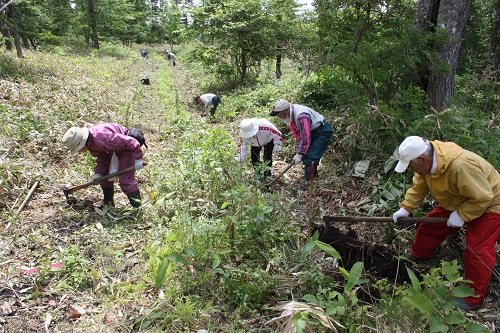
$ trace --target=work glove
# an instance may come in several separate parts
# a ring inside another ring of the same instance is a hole
[[[406,210],[407,209],[401,208],[399,210],[394,213],[392,217],[393,217],[393,222],[397,224],[400,217],[407,217],[411,214]]]
[[[465,221],[461,218],[457,211],[453,211],[450,215],[447,221],[447,226],[451,227],[462,228],[464,224]]]
[[[299,164],[302,160],[303,155],[297,153],[293,158],[293,161],[295,164]]]
[[[242,156],[239,155],[235,157],[235,160],[240,163],[244,161],[244,157],[243,159]]]
[[[142,168],[143,168],[143,161],[141,158],[140,160],[136,160],[135,162],[135,166],[134,164],[136,170],[138,170]]]
[[[102,177],[102,175],[95,173],[94,174],[91,179],[91,182],[95,183],[97,179]]]
[[[280,145],[279,144],[275,144],[273,150],[273,157],[276,158],[278,154],[280,149]]]

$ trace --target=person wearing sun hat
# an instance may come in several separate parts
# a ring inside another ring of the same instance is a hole
[[[260,163],[260,153],[263,148],[264,152],[264,162],[265,166],[264,177],[269,178],[271,177],[271,170],[273,159],[273,157],[277,157],[282,143],[283,134],[268,120],[263,118],[253,118],[249,119],[243,119],[240,124],[240,146],[239,153],[236,159],[238,162],[242,162],[246,159],[247,151],[247,146],[251,145],[251,162],[257,174],[257,167]]]
[[[331,141],[333,133],[332,128],[324,116],[310,108],[302,105],[290,103],[282,98],[275,103],[273,109],[270,113],[270,116],[276,116],[286,122],[293,135],[299,142],[293,161],[297,164],[302,162],[305,167],[304,179],[309,182],[313,170],[312,165],[314,161],[314,177],[318,177],[318,172],[317,168],[320,161]]]
[[[404,201],[400,205],[400,209],[393,214],[395,224],[399,218],[408,216],[415,211],[429,194],[439,204],[428,213],[426,217],[437,217],[448,218],[447,223],[420,223],[410,251],[404,255],[409,259],[416,262],[429,260],[439,246],[449,235],[458,231],[465,226],[466,246],[463,257],[465,278],[473,282],[468,285],[474,289],[474,296],[454,299],[461,309],[476,309],[482,304],[495,266],[496,256],[496,244],[500,234],[500,174],[490,163],[480,156],[452,142],[430,141],[418,136],[409,136],[399,146],[399,160],[394,171],[402,173],[408,168],[414,173],[412,186],[406,193]]]
[[[89,128],[85,127],[73,127],[67,130],[62,139],[62,144],[69,149],[71,154],[82,153],[88,151],[92,156],[97,158],[92,181],[101,177],[109,174],[113,159],[117,165],[117,170],[122,170],[131,166],[135,166],[135,170],[132,171],[119,176],[119,185],[122,190],[127,196],[132,206],[139,207],[141,203],[141,198],[138,183],[135,177],[135,171],[143,167],[143,153],[141,146],[146,145],[144,136],[140,130],[136,129],[129,129],[121,125],[113,123],[103,123]],[[103,180],[100,184],[104,194],[103,201],[103,205],[114,205],[114,191],[113,180]]]

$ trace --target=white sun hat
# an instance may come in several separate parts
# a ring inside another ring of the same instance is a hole
[[[249,138],[253,136],[258,132],[258,128],[259,128],[255,118],[251,118],[253,119],[245,119],[241,121],[240,126],[240,134],[241,138]]]
[[[426,151],[429,146],[429,142],[425,139],[421,137],[417,136],[410,136],[403,141],[399,147],[399,160],[395,168],[395,171],[400,173],[404,172],[407,168],[411,160],[415,159],[421,155]]]
[[[84,147],[87,140],[89,134],[89,130],[85,127],[81,128],[77,127],[71,127],[65,134],[62,140],[62,144],[69,149],[71,154],[75,154]]]

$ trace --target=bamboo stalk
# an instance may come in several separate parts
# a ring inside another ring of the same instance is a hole
[[[313,188],[314,176],[314,162],[312,162],[311,167],[310,183],[309,188],[309,194],[308,221],[308,237],[310,238],[312,235],[313,226],[312,221],[312,204],[313,206],[312,199]]]
[[[36,180],[30,189],[24,200],[19,207],[15,215],[16,218],[24,208],[30,199],[34,192],[38,187],[40,183],[40,180]],[[6,225],[5,230],[6,230],[11,226],[11,222],[10,222]]]

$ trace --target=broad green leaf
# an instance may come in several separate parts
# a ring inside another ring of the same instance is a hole
[[[462,324],[466,322],[465,316],[460,312],[456,311],[449,313],[446,317],[446,323],[453,325],[460,324]]]
[[[317,303],[317,300],[315,296],[310,294],[306,294],[301,298],[307,302],[312,303]]]
[[[472,287],[465,285],[461,285],[463,286],[457,286],[453,288],[451,292],[453,296],[458,297],[465,297],[472,296],[473,294],[473,288],[470,288]]]
[[[162,285],[165,278],[166,272],[170,263],[169,259],[168,258],[164,258],[158,269],[156,276],[155,285],[157,291],[161,286]]]
[[[443,319],[440,315],[434,314],[429,319],[429,331],[434,333],[443,332],[448,332],[449,328],[444,322],[444,317]]]
[[[339,259],[341,259],[341,255],[330,245],[320,241],[315,241],[315,245],[322,250],[326,252],[333,257]]]
[[[361,276],[364,266],[363,262],[356,262],[351,269],[349,274],[348,281],[343,290],[347,293],[351,291],[353,287],[357,284]]]
[[[312,249],[314,248],[315,242],[313,239],[309,239],[304,246],[301,251],[301,256],[302,260],[304,258],[311,253]]]
[[[413,288],[416,292],[420,293],[422,291],[420,283],[418,279],[415,274],[414,274],[412,270],[410,270],[407,266],[407,271],[410,279],[412,283]]]
[[[433,314],[435,312],[434,305],[431,299],[430,299],[422,293],[415,293],[417,294],[405,296],[404,299],[405,300],[409,303],[415,308],[419,310],[422,314],[429,315]]]
[[[466,325],[466,332],[469,333],[488,333],[491,332],[487,329],[474,322],[468,322]]]
[[[221,209],[225,209],[229,204],[229,202],[225,202],[221,205]]]
[[[165,258],[171,261],[181,263],[185,265],[189,265],[189,264],[184,258],[184,257],[178,254],[174,255],[170,255]]]
[[[444,262],[442,265],[442,271],[445,276],[446,276],[447,280],[453,283],[458,281],[461,277],[460,271],[460,267],[457,262],[457,260],[453,260],[450,264],[450,262]]]

